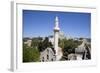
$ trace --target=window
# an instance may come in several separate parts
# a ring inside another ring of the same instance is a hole
[[[49,55],[47,55],[47,59],[49,59]]]
[[[53,58],[50,60],[53,61]]]
[[[44,62],[44,57],[42,57],[42,62]]]

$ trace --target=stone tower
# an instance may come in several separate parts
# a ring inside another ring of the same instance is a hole
[[[58,57],[58,47],[59,49],[58,45],[59,33],[60,28],[59,27],[59,20],[57,16],[55,17],[55,21],[54,34],[54,47],[56,54],[55,52],[56,58],[56,60],[58,60],[57,55]]]

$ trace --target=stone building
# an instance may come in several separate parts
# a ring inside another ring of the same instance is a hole
[[[71,54],[68,55],[68,60],[86,60],[91,59],[91,51],[89,46],[88,48],[89,41],[88,43],[86,39],[81,40],[83,41],[81,45],[80,45],[76,48],[75,49],[75,53]]]
[[[40,52],[40,61],[42,62],[55,61],[56,59],[55,52],[53,48],[46,48],[44,51]]]

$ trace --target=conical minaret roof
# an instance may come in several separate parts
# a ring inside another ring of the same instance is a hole
[[[59,25],[59,20],[57,15],[55,18],[55,25],[54,30],[58,30],[59,31],[60,30]]]

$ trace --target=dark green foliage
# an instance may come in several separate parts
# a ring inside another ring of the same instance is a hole
[[[32,45],[30,46],[35,47],[37,48],[40,42],[42,42],[42,38],[40,37],[36,37],[38,38],[33,38],[32,41]]]
[[[23,62],[36,62],[40,61],[40,54],[38,50],[38,49],[30,47],[28,47],[25,45],[23,45]]]
[[[68,39],[64,39],[60,40],[59,38],[59,45],[62,49],[63,53],[63,56],[61,60],[62,60],[66,59],[67,61],[67,58],[68,54],[73,53],[75,53],[75,48],[79,47],[77,46],[79,45],[83,42],[71,39],[67,40]]]
[[[31,38],[26,37],[26,38],[23,39],[23,42],[25,42]]]
[[[51,41],[50,43],[48,37],[45,37],[45,41],[44,39],[43,44],[45,47],[45,48],[50,47],[52,47]]]
[[[48,37],[45,37],[45,39],[39,43],[38,47],[39,49],[39,51],[43,51],[44,50],[48,47],[52,48],[52,46],[51,41],[50,43]]]
[[[23,62],[36,62],[40,61],[40,52],[44,50],[48,47],[52,47],[51,41],[50,43],[48,38],[47,36],[44,40],[40,37],[36,37],[38,38],[32,38],[32,43],[30,47],[28,46],[26,45],[28,44],[23,44]],[[26,39],[25,38],[25,40],[26,40]]]

